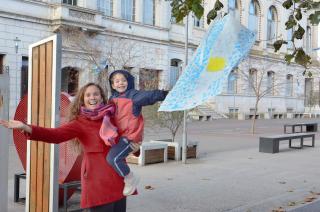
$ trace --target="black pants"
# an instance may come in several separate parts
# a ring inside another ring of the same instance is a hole
[[[126,212],[126,197],[122,198],[122,199],[115,202],[103,205],[98,206],[91,208],[88,209],[88,212]]]

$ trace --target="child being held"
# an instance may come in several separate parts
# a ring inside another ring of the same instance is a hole
[[[142,142],[143,138],[144,123],[141,111],[143,106],[152,105],[158,101],[163,101],[169,91],[158,90],[144,91],[134,89],[134,77],[128,72],[124,70],[117,70],[110,74],[109,80],[112,94],[109,100],[116,105],[116,112],[114,116],[114,120],[115,124],[118,128],[118,132],[120,136],[118,143],[114,144],[107,156],[107,161],[115,170],[120,176],[124,177],[125,186],[124,187],[123,194],[126,196],[133,194],[136,189],[139,180],[138,177],[134,175],[125,161],[125,158]]]

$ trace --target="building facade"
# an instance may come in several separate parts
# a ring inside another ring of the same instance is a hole
[[[170,2],[163,0],[2,0],[0,7],[0,64],[2,68],[0,73],[9,72],[10,88],[10,118],[14,115],[15,109],[21,98],[26,93],[27,85],[28,57],[28,46],[57,32],[61,33],[63,42],[62,67],[62,90],[73,95],[79,87],[88,82],[98,80],[107,84],[106,80],[101,71],[107,69],[127,68],[136,78],[136,84],[138,88],[154,87],[165,88],[172,87],[181,72],[185,58],[185,28],[184,23],[176,23],[171,16]],[[257,40],[248,58],[233,72],[225,86],[223,93],[212,100],[211,104],[217,112],[225,114],[234,113],[251,113],[255,100],[255,96],[250,82],[257,84],[261,73],[265,73],[262,86],[273,89],[261,100],[260,112],[303,112],[306,105],[310,103],[314,96],[319,94],[319,79],[316,74],[320,66],[312,66],[311,71],[315,73],[312,78],[305,78],[302,74],[304,70],[300,66],[293,64],[289,66],[283,62],[283,55],[292,49],[290,45],[282,47],[279,53],[274,53],[271,44],[276,38],[286,39],[292,35],[284,29],[284,24],[289,14],[281,5],[283,1],[251,0],[229,0],[224,2],[224,10],[236,16],[242,24],[257,32]],[[188,25],[189,60],[196,49],[208,26],[205,18],[199,20],[190,13]],[[307,30],[304,40],[297,44],[304,46],[308,52],[315,55],[311,50],[316,47],[318,42],[317,37],[318,29],[304,20],[304,25]],[[205,17],[209,10],[213,7],[214,1],[204,1]]]

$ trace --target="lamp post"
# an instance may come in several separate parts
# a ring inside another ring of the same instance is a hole
[[[186,110],[184,110],[183,123],[183,133],[182,150],[182,163],[186,163],[187,153],[187,128],[186,130],[187,126],[186,122],[187,120],[187,114]],[[186,17],[185,30],[185,67],[184,67],[186,71],[186,69],[188,62],[188,31],[189,13]]]
[[[22,41],[17,37],[13,40],[15,44],[16,63],[16,105],[18,105],[18,91],[17,93],[18,89],[18,75],[19,71],[18,66],[18,57],[19,47],[19,43]]]

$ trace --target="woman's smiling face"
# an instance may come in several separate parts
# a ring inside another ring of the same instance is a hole
[[[84,94],[84,104],[85,108],[93,110],[94,109],[98,107],[103,101],[99,88],[93,85],[88,87],[87,88]]]

